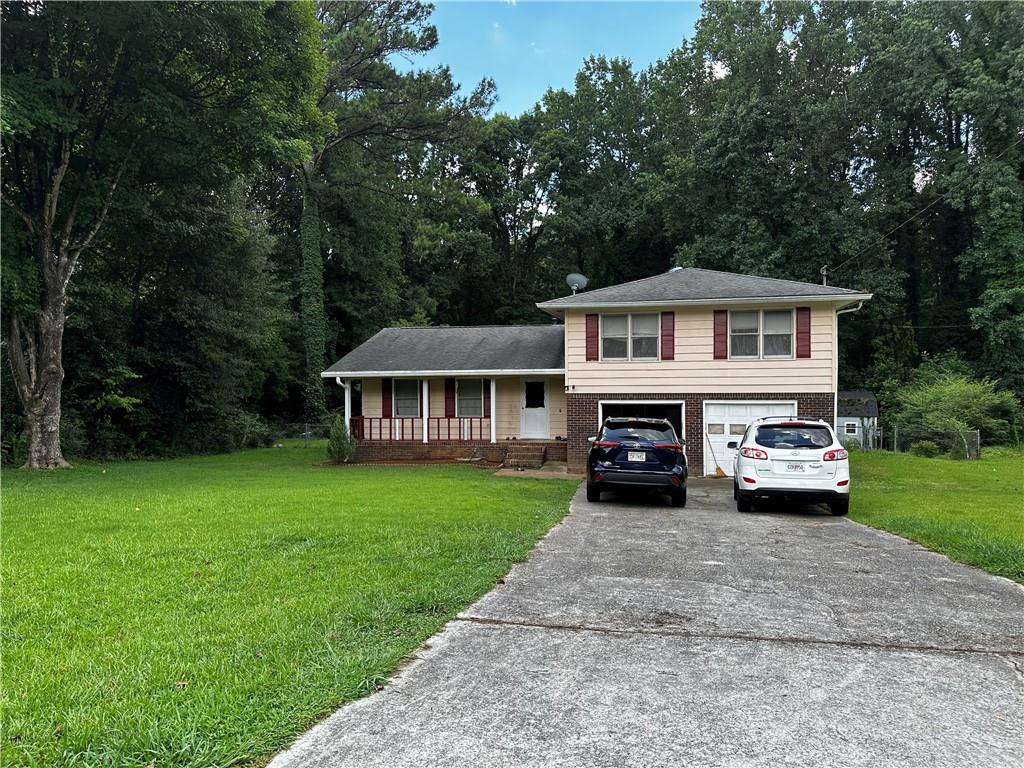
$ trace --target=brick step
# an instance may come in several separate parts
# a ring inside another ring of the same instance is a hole
[[[539,468],[544,464],[546,449],[544,445],[513,445],[508,448],[503,466],[510,467],[519,467],[533,469]]]

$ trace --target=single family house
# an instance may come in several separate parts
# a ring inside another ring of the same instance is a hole
[[[838,315],[858,309],[871,293],[829,286],[694,268],[674,268],[660,275],[541,302],[536,307],[554,319],[550,325],[384,328],[322,373],[345,387],[345,418],[359,446],[360,460],[454,458],[476,454],[502,459],[511,452],[532,451],[567,461],[571,471],[583,471],[591,437],[607,416],[666,417],[684,440],[692,474],[713,474],[717,466],[731,472],[732,452],[727,446],[757,417],[783,414],[836,421]]]

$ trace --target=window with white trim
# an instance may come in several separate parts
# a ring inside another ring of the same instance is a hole
[[[456,416],[461,417],[483,417],[483,379],[457,379],[456,384]]]
[[[601,315],[601,360],[659,360],[660,321],[658,313],[641,314]]]
[[[858,426],[856,422],[848,421],[844,425],[844,433],[847,435],[856,435],[858,431]]]
[[[791,310],[763,310],[762,356],[766,358],[785,358],[792,357],[793,351],[793,314]]]
[[[758,338],[759,334],[759,311],[730,311],[730,357],[737,358],[757,358],[759,354]]]
[[[420,417],[420,381],[415,379],[394,379],[393,384],[393,417]]]
[[[784,310],[737,310],[729,312],[729,357],[735,359],[785,359],[793,357],[794,341],[794,320],[793,309]]]

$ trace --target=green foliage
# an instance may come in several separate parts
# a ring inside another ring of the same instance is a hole
[[[924,458],[934,458],[938,456],[940,452],[940,448],[934,441],[928,440],[920,440],[910,445],[910,452],[912,455]]]
[[[962,362],[955,357],[925,362],[912,376],[911,382],[896,392],[898,408],[895,421],[900,431],[909,439],[930,432],[947,434],[951,446],[959,442],[956,437],[965,430],[979,430],[985,444],[1003,444],[1011,438],[1010,426],[1019,411],[1020,405],[1009,391],[999,389],[997,382],[987,379],[976,379],[966,373]]]
[[[325,368],[326,328],[323,281],[323,264],[320,247],[320,220],[317,203],[314,195],[307,184],[304,188],[300,233],[302,252],[300,287],[301,325],[306,353],[304,387],[305,419],[320,423],[326,416],[324,385],[320,373]]]
[[[4,660],[0,680],[5,696],[0,762],[5,766],[225,766],[261,764],[334,708],[366,693],[365,681],[387,678],[409,653],[495,584],[566,511],[576,483],[499,478],[469,467],[349,467],[336,471],[322,469],[323,443],[304,449],[298,445],[197,459],[97,464],[79,461],[74,472],[42,475],[15,470],[4,472],[3,568],[4,594]]]
[[[357,449],[357,443],[351,436],[342,415],[335,415],[331,421],[328,437],[327,452],[329,459],[335,464],[346,463],[354,457]]]

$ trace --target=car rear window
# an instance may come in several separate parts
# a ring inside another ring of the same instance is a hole
[[[629,440],[647,440],[652,442],[661,441],[673,442],[677,439],[671,427],[659,428],[648,423],[638,422],[610,425],[606,425],[603,430],[601,439],[618,441]]]
[[[804,425],[800,426],[784,425],[758,426],[755,437],[755,442],[759,445],[771,448],[815,449],[827,447],[833,443],[832,436],[829,429],[823,426]]]

